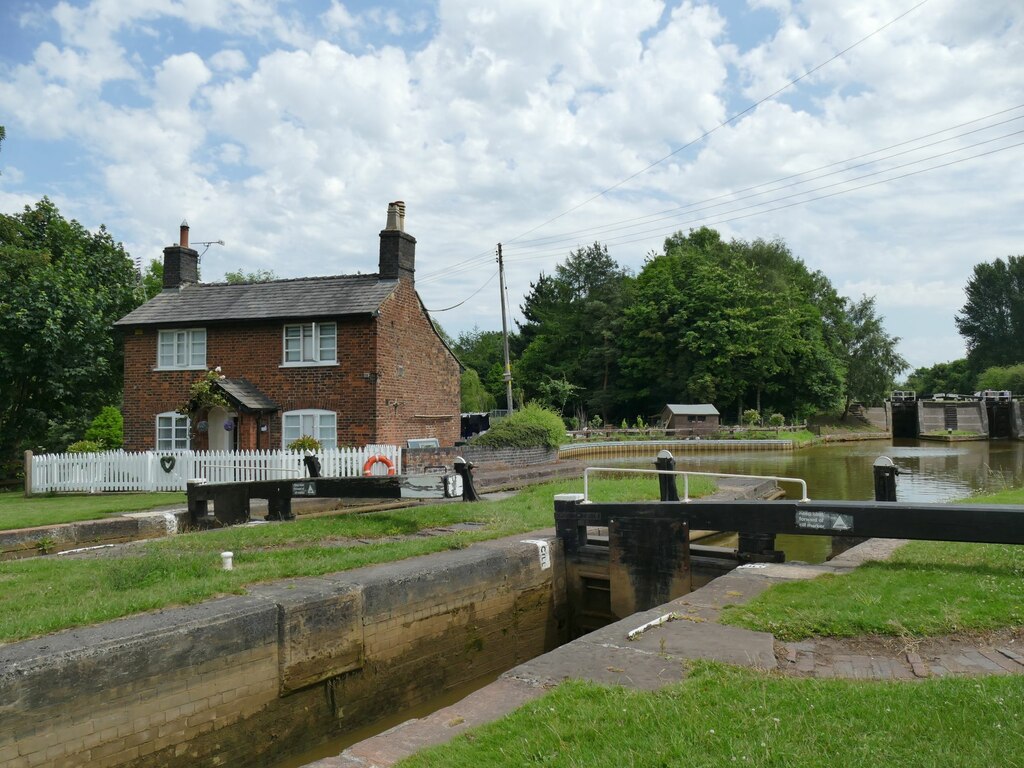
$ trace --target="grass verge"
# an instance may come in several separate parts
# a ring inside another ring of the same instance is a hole
[[[132,546],[123,556],[70,559],[58,556],[0,563],[0,641],[11,641],[179,604],[193,604],[222,594],[243,593],[246,585],[283,578],[319,575],[467,546],[471,543],[553,526],[553,494],[581,491],[580,479],[536,485],[502,501],[432,505],[361,515],[345,515],[258,526],[240,526],[212,532],[187,534]],[[598,477],[591,480],[591,496],[597,500],[616,501],[659,498],[656,478],[631,476],[623,479]],[[474,522],[480,527],[435,536],[397,539],[425,529]],[[221,571],[219,552],[234,551],[234,571]],[[715,490],[712,482],[691,483],[691,494],[703,495]]]
[[[38,496],[26,497],[18,492],[0,493],[0,530],[9,530],[39,526],[68,523],[99,519],[112,515],[178,505],[183,507],[186,502],[185,493],[166,493]]]
[[[888,561],[867,563],[849,574],[838,576],[825,575],[811,581],[786,583],[775,586],[747,604],[727,607],[721,622],[774,633],[779,639],[792,640],[819,635],[843,637],[870,634],[897,636],[932,636],[964,631],[980,631],[1024,625],[1024,546],[916,541],[899,548]],[[966,502],[1024,504],[1024,488],[969,499]]]
[[[1019,764],[1024,750],[1024,702],[1019,679],[1001,677],[931,680],[912,685],[782,678],[710,663],[696,663],[686,681],[654,693],[570,681],[502,719],[464,735],[446,745],[425,750],[399,764],[404,768],[486,768],[490,766],[626,766],[660,768],[667,766],[837,766],[841,768],[875,768],[879,765],[978,767]]]

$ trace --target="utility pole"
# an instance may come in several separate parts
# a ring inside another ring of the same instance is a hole
[[[506,385],[507,407],[509,416],[513,412],[512,381],[510,362],[507,321],[506,314],[506,294],[502,253],[502,244],[497,243],[497,258],[499,270],[499,282],[501,298],[502,328],[503,337],[505,370],[503,376]]]

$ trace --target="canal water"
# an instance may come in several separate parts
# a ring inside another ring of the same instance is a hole
[[[802,478],[807,482],[808,496],[813,500],[874,500],[872,464],[880,456],[888,456],[898,468],[897,497],[898,501],[941,503],[1023,486],[1024,482],[1024,441],[968,441],[951,443],[913,440],[872,440],[813,446],[792,451],[707,454],[681,454],[676,458],[677,469],[740,474],[769,475]],[[785,552],[787,561],[823,562],[843,548],[845,542],[828,537],[779,535],[775,547]],[[701,542],[719,546],[736,547],[736,534],[723,534]],[[781,483],[791,498],[799,498],[799,485]]]
[[[880,456],[889,456],[900,470],[897,480],[897,496],[900,501],[943,502],[967,498],[973,495],[1024,486],[1024,441],[980,441],[949,443],[909,440],[872,440],[814,446],[790,451],[763,451],[693,454],[680,452],[676,458],[677,469],[735,474],[770,475],[802,478],[806,481],[810,498],[820,500],[870,500],[874,498],[872,464]],[[295,768],[325,756],[336,755],[348,746],[412,717],[422,716],[461,699],[494,678],[488,677],[468,684],[463,688],[449,693],[415,711],[407,711],[276,764],[274,768]],[[787,561],[823,562],[843,547],[842,540],[815,536],[777,536],[775,546],[785,552]],[[736,547],[736,534],[723,534],[700,543]],[[794,484],[787,492],[798,498],[799,486]],[[650,463],[653,457],[629,463]],[[595,460],[594,464],[608,464],[603,460]]]
[[[874,498],[872,464],[880,455],[891,458],[900,471],[897,480],[897,499],[906,502],[947,502],[1024,485],[1024,441],[970,441],[951,443],[911,440],[872,440],[813,446],[792,451],[707,454],[697,455],[682,453],[676,457],[677,469],[743,474],[774,475],[803,478],[807,483],[809,498],[817,500],[870,500]],[[786,489],[791,497],[798,495],[798,486]]]

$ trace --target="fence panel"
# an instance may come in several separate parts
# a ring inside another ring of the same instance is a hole
[[[128,453],[119,451],[87,454],[45,454],[32,456],[32,493],[62,492],[185,491],[189,479],[204,478],[209,482],[238,482],[283,479],[308,476],[301,455],[281,450],[257,450],[234,452],[193,451]],[[401,448],[393,445],[370,445],[362,448],[346,448],[323,451],[318,454],[323,476],[346,477],[362,476],[365,462],[373,455],[385,455],[395,466],[396,472],[401,473]],[[386,474],[386,466],[376,464],[374,474]]]

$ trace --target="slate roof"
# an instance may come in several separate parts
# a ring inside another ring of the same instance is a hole
[[[666,407],[673,415],[715,416],[720,415],[716,408],[711,404],[694,404],[690,405],[682,404],[667,404]]]
[[[225,394],[230,401],[237,407],[250,412],[275,412],[281,410],[280,406],[264,394],[254,385],[245,378],[234,379],[224,378],[214,382]]]
[[[116,327],[199,323],[370,314],[376,312],[382,303],[398,286],[398,279],[380,279],[377,274],[304,278],[254,283],[231,284],[227,283],[187,284],[178,289],[165,290],[115,323]]]

